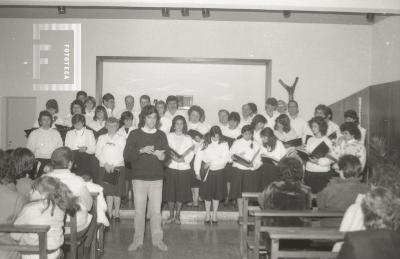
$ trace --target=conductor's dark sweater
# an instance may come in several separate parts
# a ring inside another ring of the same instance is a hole
[[[136,180],[145,180],[147,181],[162,180],[164,176],[164,163],[168,160],[169,152],[168,140],[164,132],[158,130],[154,133],[148,133],[141,129],[134,129],[130,134],[127,141],[124,151],[124,159],[130,163],[132,167],[133,179]],[[161,161],[155,155],[147,154],[141,154],[139,150],[146,146],[154,146],[154,150],[165,150],[165,159]]]

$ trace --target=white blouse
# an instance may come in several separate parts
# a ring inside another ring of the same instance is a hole
[[[293,128],[288,132],[282,132],[275,130],[274,133],[275,135],[280,141],[285,142],[298,138],[297,135],[297,134]]]
[[[64,123],[63,119],[57,114],[54,114],[53,117],[53,121],[52,128],[56,128],[55,124],[59,125],[63,125]],[[33,126],[33,128],[39,128],[40,126],[38,120],[35,120]],[[38,115],[37,117],[39,117]]]
[[[188,132],[190,130],[195,130],[199,132],[203,135],[207,133],[210,129],[210,128],[207,124],[200,122],[196,123],[188,122],[187,124],[188,128]]]
[[[90,154],[94,154],[95,153],[96,145],[96,141],[93,132],[83,127],[82,129],[78,130],[74,129],[67,132],[65,142],[65,146],[69,147],[72,150],[78,150],[80,146],[81,147],[87,147],[86,153]]]
[[[261,156],[261,150],[262,148],[257,142],[253,141],[247,141],[243,138],[236,140],[233,144],[230,150],[230,156],[237,155],[249,161],[251,161],[254,157],[253,165],[254,166],[250,168],[233,161],[233,167],[235,167],[242,170],[249,170],[253,171],[258,169],[262,165]],[[252,142],[253,143],[253,147],[251,149],[251,147]]]
[[[179,154],[181,155],[187,151],[190,148],[194,146],[194,142],[189,135],[178,135],[174,133],[169,133],[167,136],[169,147]],[[171,159],[171,163],[167,166],[172,169],[181,170],[186,170],[190,169],[190,163],[192,160],[194,156],[194,151],[190,151],[184,158],[184,162],[178,162]]]
[[[274,129],[275,125],[276,118],[280,115],[278,111],[273,111],[273,115],[271,116],[267,113],[265,111],[264,116],[267,120],[266,128],[267,127],[271,127],[269,128]]]
[[[106,163],[115,166],[124,166],[124,162],[123,153],[126,143],[126,139],[124,137],[117,134],[111,136],[108,134],[104,134],[99,137],[97,142],[95,155],[99,159],[100,165],[102,168]]]
[[[308,125],[305,119],[302,118],[297,115],[295,118],[293,118],[290,116],[289,115],[290,121],[290,125],[292,129],[296,132],[297,136],[297,138],[303,138],[304,135]]]
[[[278,162],[287,154],[287,151],[283,144],[280,140],[277,140],[276,143],[275,148],[276,149],[272,150],[263,146],[261,152],[261,156],[264,157],[270,158]]]
[[[201,165],[202,161],[210,164],[210,170],[215,171],[223,169],[230,160],[228,143],[224,142],[220,143],[212,141],[204,150],[202,148],[197,152],[194,163],[194,168],[196,175],[200,174]]]
[[[330,171],[330,165],[331,165],[333,161],[328,158],[324,157],[320,158],[319,158],[317,163],[313,163],[309,161],[307,161],[306,166],[306,170],[312,172],[326,172]],[[306,145],[306,148],[305,148],[308,153],[312,153],[317,146],[323,142],[329,147],[331,153],[332,149],[332,141],[326,136],[324,136],[320,138],[313,137],[309,138]]]
[[[123,125],[117,132],[117,134],[125,138],[126,139],[127,139],[131,131],[133,131],[133,130],[137,128],[135,126],[131,126],[130,129],[129,127],[127,132],[126,129]]]
[[[28,138],[27,144],[27,148],[31,150],[35,154],[35,158],[50,159],[53,152],[56,149],[63,146],[63,142],[61,137],[59,133],[56,129],[51,128],[46,130],[42,128],[35,129],[37,130],[32,131]]]
[[[96,131],[98,131],[105,127],[106,121],[102,121],[96,120],[97,121],[92,120],[87,123],[87,126]]]
[[[229,127],[224,130],[226,131],[222,131],[223,135],[230,138],[237,139],[241,134],[241,130],[239,127],[239,126],[234,129],[230,129]]]
[[[159,129],[165,133],[167,136],[170,132],[172,124],[172,120],[169,118],[165,116],[164,116],[160,118],[160,127]]]

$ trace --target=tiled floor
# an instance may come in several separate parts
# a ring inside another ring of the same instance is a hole
[[[149,225],[147,226],[144,244],[144,248],[135,252],[128,252],[127,248],[132,241],[134,231],[133,228],[133,220],[121,220],[120,224],[113,224],[105,236],[105,254],[100,258],[105,259],[118,259],[122,258],[139,259],[195,259],[199,258],[203,259],[233,259],[240,258],[239,245],[239,226],[234,222],[221,222],[217,225],[206,226],[202,224],[192,225],[164,225],[164,240],[169,248],[169,252],[162,252],[152,246],[149,231]]]

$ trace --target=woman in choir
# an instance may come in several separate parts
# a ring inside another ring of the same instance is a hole
[[[295,130],[291,127],[291,122],[289,116],[285,114],[281,114],[276,118],[275,122],[275,126],[274,128],[276,137],[282,142],[284,143],[297,138],[297,134]]]
[[[338,161],[342,156],[347,155],[352,155],[356,157],[360,160],[362,171],[365,167],[366,161],[366,150],[364,144],[362,144],[360,140],[361,138],[361,133],[359,129],[357,124],[353,122],[344,122],[340,127],[342,136],[339,138],[336,145],[333,149],[333,157]],[[337,164],[333,167],[338,170]]]
[[[84,104],[79,100],[74,100],[70,105],[70,114],[65,117],[64,124],[62,124],[68,127],[72,127],[73,125],[72,121],[71,120],[74,115],[79,114],[84,114]]]
[[[90,96],[88,96],[84,103],[85,111],[86,122],[88,123],[93,120],[93,119],[95,115],[96,104],[96,100],[94,97]]]
[[[136,128],[134,125],[134,120],[133,113],[129,111],[125,111],[121,114],[120,123],[123,126],[118,130],[117,134],[118,134],[126,139],[127,139],[130,133]],[[125,161],[125,193],[123,197],[122,196],[122,201],[123,203],[127,202],[130,198],[131,197],[129,193],[131,191],[133,196],[132,183],[132,167],[130,163],[131,162]]]
[[[279,170],[277,166],[278,162],[288,153],[284,146],[282,142],[275,136],[274,132],[271,128],[267,127],[261,131],[262,146],[261,155],[263,163],[261,170],[261,186],[263,190],[266,187],[271,183],[280,179]]]
[[[275,124],[275,119],[279,116],[279,112],[277,110],[278,102],[275,97],[271,97],[266,100],[265,109],[265,118],[267,119],[268,123],[267,122],[267,127],[269,127],[272,129],[274,128]]]
[[[88,96],[86,92],[84,91],[78,91],[76,94],[76,100],[82,101],[80,102],[83,104],[84,104]]]
[[[334,144],[338,138],[340,137],[340,129],[338,125],[331,120],[332,116],[330,108],[325,105],[322,104],[318,104],[320,105],[317,105],[314,112],[314,116],[317,117],[323,117],[327,124],[327,131],[326,135]]]
[[[51,162],[51,155],[56,148],[63,146],[63,142],[61,138],[60,133],[55,129],[51,128],[53,121],[53,117],[51,113],[47,111],[41,111],[38,120],[39,128],[31,132],[28,138],[27,143],[27,148],[31,150],[34,154],[36,159],[41,163],[39,168],[37,177],[41,176],[44,172],[43,170],[46,165]]]
[[[164,116],[168,118],[172,121],[173,118],[178,115],[181,115],[187,119],[187,113],[182,110],[179,110],[179,102],[177,96],[173,95],[169,95],[166,100],[167,110],[164,115]]]
[[[194,143],[190,136],[187,135],[187,124],[185,119],[182,115],[177,115],[173,119],[169,134],[167,136],[169,146],[171,149],[171,159],[167,167],[165,174],[164,196],[164,200],[168,202],[168,204],[170,215],[166,222],[167,223],[175,222],[176,224],[180,224],[180,213],[183,203],[192,201],[191,183],[192,175],[190,164],[194,156]]]
[[[87,126],[92,130],[96,139],[102,134],[106,133],[106,129],[105,127],[108,117],[106,109],[102,106],[97,106],[95,110],[95,114],[93,118],[93,120],[89,121],[88,122]]]
[[[251,125],[246,125],[241,129],[242,137],[236,140],[233,144],[230,150],[230,155],[233,161],[233,168],[230,195],[230,199],[237,199],[238,208],[239,212],[239,216],[242,216],[243,201],[242,196],[242,192],[259,192],[261,187],[260,181],[261,177],[259,170],[262,164],[260,155],[262,147],[253,139],[253,129]]]
[[[332,141],[326,136],[328,127],[327,123],[325,119],[319,116],[312,118],[309,122],[309,126],[313,134],[313,137],[309,138],[305,147],[306,153],[310,154],[314,151],[315,154],[317,148],[321,150],[321,151],[318,151],[316,156],[310,155],[306,163],[306,170],[304,180],[305,184],[311,187],[312,193],[315,194],[319,192],[326,186],[329,181],[333,176],[331,172],[331,165],[333,161],[326,156],[332,151]],[[326,150],[322,151],[323,149],[329,149],[328,153]],[[323,146],[322,150],[319,148]]]
[[[86,174],[93,178],[94,178],[97,173],[96,169],[92,167],[93,159],[93,154],[95,153],[96,145],[96,141],[93,132],[85,127],[86,123],[85,115],[80,114],[75,114],[71,120],[74,129],[68,131],[66,137],[65,142],[65,146],[69,147],[73,151],[74,155],[74,165],[71,171],[72,171],[76,174],[81,176]]]
[[[107,115],[108,117],[112,117],[116,116],[115,112],[115,99],[113,95],[109,93],[106,93],[102,98],[102,104],[105,109],[106,109]]]
[[[360,131],[361,135],[360,142],[364,145],[365,145],[366,133],[366,129],[362,127],[361,126],[359,123],[359,117],[355,110],[346,110],[344,114],[345,122],[353,122],[357,124],[358,128]]]
[[[201,180],[200,189],[200,196],[205,202],[206,215],[205,220],[205,224],[209,224],[211,221],[214,225],[218,223],[217,213],[220,200],[226,199],[226,186],[224,181],[223,170],[230,159],[228,143],[223,140],[221,129],[217,126],[213,126],[206,135],[202,148],[196,155],[194,165],[196,176],[198,180]],[[204,176],[201,179],[201,170],[202,168],[205,172]],[[213,208],[213,212],[211,217],[211,201]]]
[[[108,214],[110,218],[115,218],[116,222],[119,222],[120,218],[119,211],[120,209],[121,197],[124,193],[125,181],[125,173],[123,152],[126,144],[126,139],[118,134],[117,133],[119,127],[119,123],[118,119],[112,117],[107,119],[106,128],[107,126],[108,133],[100,136],[98,140],[95,153],[100,163],[99,180],[104,189],[104,196],[105,194],[108,210]],[[114,214],[113,211],[113,206],[114,208]]]
[[[253,137],[256,142],[260,145],[262,145],[262,142],[260,134],[263,129],[264,129],[267,122],[266,118],[262,115],[260,114],[258,114],[254,116],[252,120],[251,125],[253,127],[254,131]]]
[[[172,123],[172,120],[169,118],[165,116],[165,114],[167,106],[165,102],[161,100],[158,100],[155,105],[158,113],[160,117],[160,122],[159,129],[165,133],[166,134],[168,134],[170,131]]]

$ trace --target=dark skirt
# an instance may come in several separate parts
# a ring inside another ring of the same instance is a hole
[[[231,183],[233,178],[233,174],[232,172],[233,168],[231,163],[228,163],[224,169],[223,171],[224,179],[225,183]]]
[[[169,202],[188,202],[192,201],[191,182],[192,175],[190,170],[179,170],[167,168],[165,172],[165,183],[163,187],[163,200]]]
[[[305,171],[304,182],[304,184],[310,187],[313,194],[316,194],[323,190],[327,185],[330,180],[333,176],[333,174],[331,171],[327,172],[315,172]]]
[[[235,167],[233,167],[232,170],[233,176],[231,184],[231,187],[229,195],[229,199],[237,199],[242,197],[242,193],[245,192],[260,192],[261,190],[261,186],[260,182],[261,178],[261,174],[259,169],[254,171],[248,170],[242,170]]]
[[[261,182],[261,188],[259,189],[263,190],[271,184],[272,182],[279,181],[281,177],[280,176],[279,168],[275,165],[270,163],[263,163],[263,164],[260,169],[261,179],[260,184]]]
[[[131,163],[127,161],[125,161],[125,179],[126,181],[130,181],[133,180],[133,173]]]
[[[96,174],[98,170],[98,166],[96,166],[96,162],[97,162],[94,156],[94,155],[89,154],[75,150],[73,151],[74,159],[74,163],[71,171],[80,176],[87,175],[92,179],[94,179]]]
[[[221,200],[225,199],[227,194],[226,187],[223,174],[223,168],[222,170],[214,171],[210,170],[207,177],[205,181],[201,181],[200,186],[199,194],[202,199],[207,201],[216,200]]]
[[[104,167],[100,167],[99,174],[99,183],[104,189],[103,191],[105,196],[122,196],[125,192],[125,168],[123,167],[116,167],[119,171],[118,179],[117,184],[114,185],[104,181],[104,177],[106,173],[105,169]]]

